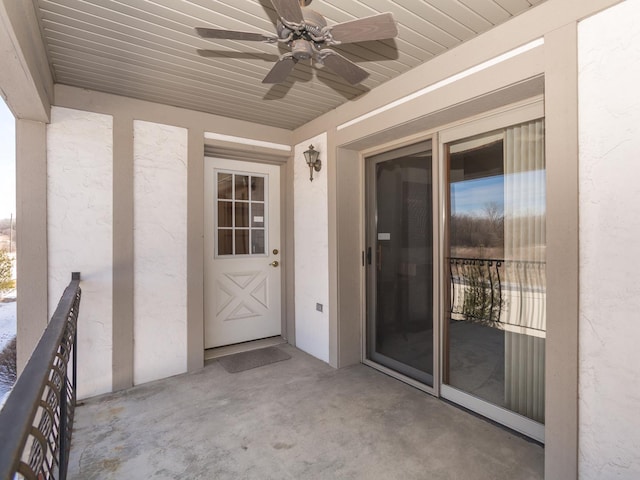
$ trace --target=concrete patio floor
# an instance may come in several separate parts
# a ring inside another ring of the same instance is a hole
[[[73,479],[360,479],[419,479],[510,480],[543,478],[544,451],[541,446],[363,365],[338,370],[288,345],[279,345],[292,359],[233,374],[227,373],[216,360],[210,361],[201,371],[143,385],[121,392],[90,399],[77,408],[68,478]]]

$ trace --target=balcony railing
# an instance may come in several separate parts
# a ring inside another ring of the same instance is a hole
[[[37,346],[17,381],[0,414],[0,479],[66,479],[76,396],[76,343],[77,323],[81,294],[79,273],[73,273],[71,282],[65,290],[55,311]]]
[[[449,261],[450,295],[450,312],[452,320],[465,320],[485,324],[499,328],[509,326],[542,331],[546,331],[546,318],[545,314],[546,300],[546,262],[497,259],[451,257]]]

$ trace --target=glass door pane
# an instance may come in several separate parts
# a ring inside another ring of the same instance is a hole
[[[487,134],[450,143],[445,146],[448,169],[447,261],[448,267],[448,313],[445,319],[443,362],[443,383],[472,396],[540,423],[544,423],[544,355],[546,330],[545,185],[544,130],[543,120],[537,120]]]
[[[228,257],[254,255],[264,256],[266,252],[266,214],[268,207],[265,197],[265,191],[267,187],[267,176],[253,175],[242,173],[217,171],[217,198],[216,225],[217,230],[216,253],[218,257]]]
[[[368,159],[368,180],[367,184],[368,206],[368,314],[367,357],[375,362],[428,385],[433,385],[433,270],[432,167],[431,142],[425,142]]]

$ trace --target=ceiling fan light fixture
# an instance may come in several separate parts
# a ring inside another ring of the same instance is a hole
[[[313,57],[313,50],[310,42],[303,40],[294,40],[291,45],[293,57],[297,60],[307,60]]]

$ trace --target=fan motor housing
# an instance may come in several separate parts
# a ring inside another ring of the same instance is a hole
[[[326,20],[322,15],[315,11],[309,8],[302,8],[303,16],[305,24],[305,30],[313,35],[317,37],[322,35],[322,29],[327,26]]]
[[[304,23],[304,27],[300,32],[295,32],[286,26],[278,19],[276,26],[277,34],[280,39],[286,39],[293,35],[291,40],[295,41],[301,39],[318,42],[316,39],[324,36],[322,32],[323,28],[327,26],[325,18],[317,12],[309,8],[303,7],[302,8]]]

